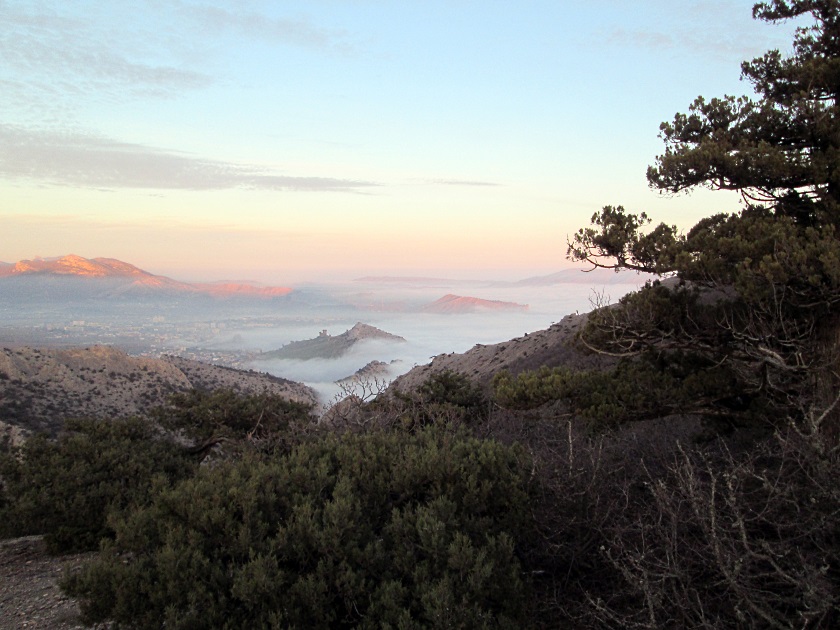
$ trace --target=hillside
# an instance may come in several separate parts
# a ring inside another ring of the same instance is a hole
[[[429,364],[418,366],[397,378],[390,387],[403,392],[414,391],[427,380],[429,376],[446,371],[451,371],[463,374],[486,388],[495,374],[504,368],[514,374],[530,369],[536,369],[542,366],[552,367],[561,365],[581,369],[605,366],[615,362],[608,357],[591,353],[580,347],[575,340],[575,335],[586,320],[586,314],[572,314],[546,329],[534,332],[497,344],[477,344],[465,353],[453,353],[437,355]]]
[[[292,288],[282,287],[262,286],[248,282],[217,282],[213,283],[192,283],[192,286],[199,290],[212,296],[221,298],[232,297],[247,297],[268,298],[281,297],[287,295],[292,292]]]
[[[175,357],[156,359],[130,356],[115,348],[106,345],[86,348],[54,349],[28,348],[0,348],[0,436],[9,435],[15,438],[35,430],[56,431],[66,418],[82,416],[121,417],[144,414],[163,403],[168,395],[193,388],[206,389],[228,388],[243,392],[257,393],[266,390],[299,402],[315,403],[314,393],[304,385],[262,373],[241,371]]]
[[[516,287],[540,287],[555,286],[565,284],[584,284],[588,286],[594,286],[631,283],[636,281],[640,284],[647,280],[656,278],[651,274],[639,273],[634,271],[622,270],[618,272],[612,269],[603,269],[597,268],[583,269],[567,269],[547,275],[529,277],[513,282],[502,282],[494,283],[495,286]]]
[[[322,331],[319,336],[311,339],[292,342],[276,350],[263,353],[257,356],[257,360],[284,359],[308,360],[317,358],[328,359],[337,358],[343,355],[358,343],[375,340],[398,343],[403,343],[407,341],[402,337],[388,333],[372,326],[359,322],[350,329],[336,336],[329,335],[326,330]]]

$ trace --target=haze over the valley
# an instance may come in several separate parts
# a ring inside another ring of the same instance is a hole
[[[543,0],[521,4],[428,2],[364,3],[146,3],[36,3],[14,0],[0,3],[4,33],[0,71],[0,216],[3,228],[0,263],[0,336],[5,344],[111,344],[136,354],[174,353],[238,367],[266,369],[309,382],[332,383],[376,359],[397,373],[436,356],[542,329],[571,312],[589,310],[592,300],[616,299],[639,282],[638,277],[582,274],[564,260],[567,239],[606,204],[617,203],[686,229],[700,216],[731,211],[739,201],[734,194],[665,197],[647,188],[643,174],[659,148],[655,131],[697,93],[743,93],[737,68],[741,60],[788,41],[795,22],[770,31],[751,20],[751,2],[648,2],[642,12],[635,5],[604,0],[569,4]],[[366,342],[331,360],[277,358],[255,364],[253,356],[320,335],[340,335],[360,322],[407,339],[397,349]]]
[[[173,354],[221,365],[261,371],[312,385],[327,400],[340,389],[336,382],[351,376],[373,361],[385,363],[376,376],[385,382],[444,353],[463,352],[477,344],[493,344],[548,326],[570,312],[589,310],[594,301],[613,301],[645,280],[639,274],[571,271],[515,281],[478,281],[408,277],[366,277],[342,283],[307,283],[286,288],[243,283],[191,283],[152,274],[126,261],[69,255],[0,264],[0,345],[65,346],[113,345],[134,355],[157,356]]]

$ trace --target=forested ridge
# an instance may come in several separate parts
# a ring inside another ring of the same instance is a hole
[[[568,240],[568,258],[589,265],[654,273],[661,279],[587,316],[573,343],[603,361],[497,374],[488,390],[455,371],[435,373],[413,392],[376,388],[340,403],[318,423],[309,406],[272,395],[197,390],[172,397],[147,418],[128,420],[88,419],[69,422],[58,437],[37,436],[0,457],[0,536],[43,534],[53,552],[98,548],[97,556],[62,582],[66,592],[79,599],[85,622],[111,621],[128,628],[827,628],[840,627],[840,238],[840,0],[775,0],[754,5],[754,17],[770,24],[793,18],[804,20],[788,56],[774,50],[741,66],[756,97],[699,98],[659,129],[666,148],[646,173],[651,186],[671,195],[700,186],[740,192],[742,201],[732,212],[704,218],[686,232],[619,205],[606,206]]]

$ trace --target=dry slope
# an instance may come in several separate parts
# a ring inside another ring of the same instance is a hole
[[[534,332],[502,343],[486,345],[478,344],[463,354],[454,353],[438,355],[428,364],[416,367],[394,381],[390,387],[403,392],[412,391],[421,385],[431,375],[449,370],[464,374],[482,386],[488,387],[494,375],[503,368],[514,374],[543,366],[553,367],[563,365],[578,369],[602,367],[612,362],[611,358],[596,355],[582,348],[576,341],[576,334],[586,319],[586,314],[571,314],[547,329]]]
[[[87,348],[53,349],[26,348],[0,348],[0,440],[5,434],[16,440],[34,430],[56,431],[66,418],[82,416],[121,417],[145,414],[152,408],[163,403],[169,394],[194,388],[209,389],[228,388],[244,392],[268,391],[301,402],[316,403],[314,393],[304,385],[258,372],[249,372],[205,364],[177,357],[150,358],[130,356],[111,346],[95,346]]]

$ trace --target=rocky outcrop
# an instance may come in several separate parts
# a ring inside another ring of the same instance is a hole
[[[335,382],[340,384],[352,384],[358,382],[367,381],[371,382],[378,381],[388,381],[391,377],[393,372],[403,362],[395,359],[388,363],[376,360],[370,362],[352,374]]]
[[[388,333],[372,326],[359,322],[350,329],[339,335],[333,336],[329,335],[326,330],[322,331],[319,336],[312,339],[292,342],[276,350],[263,353],[257,356],[256,360],[287,359],[305,360],[316,359],[332,359],[341,357],[357,343],[375,340],[399,343],[407,341],[402,337]]]

